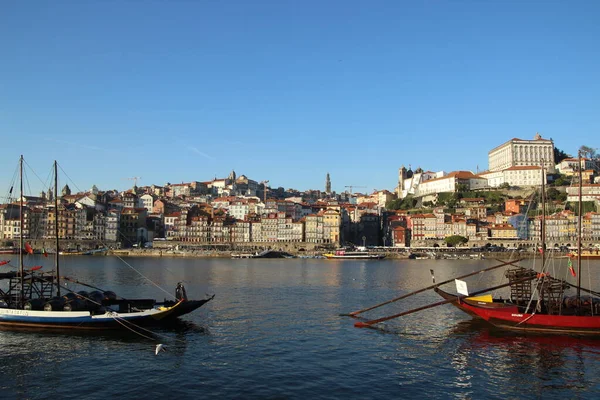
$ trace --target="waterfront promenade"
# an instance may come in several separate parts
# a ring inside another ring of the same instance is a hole
[[[505,260],[523,258],[535,258],[537,254],[530,252],[502,251],[473,251],[469,249],[444,249],[440,251],[426,251],[416,248],[412,249],[408,248],[403,249],[389,248],[388,250],[382,249],[378,249],[369,251],[376,254],[385,254],[387,259],[406,259],[410,258],[411,254],[416,256],[420,259],[498,259]],[[179,250],[157,249],[139,249],[132,248],[128,249],[120,249],[110,250],[105,254],[109,255],[127,257],[166,257],[199,258],[232,258],[232,254],[239,254],[240,252],[228,250],[206,249],[183,249]],[[308,252],[296,252],[291,254],[297,257],[303,257],[310,258],[320,256],[325,252],[321,251],[310,251]]]

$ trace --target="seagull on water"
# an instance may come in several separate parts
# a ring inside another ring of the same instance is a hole
[[[166,349],[163,344],[157,344],[156,346],[155,355],[158,355],[160,351],[166,351]]]

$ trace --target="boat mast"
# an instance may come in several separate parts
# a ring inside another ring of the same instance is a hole
[[[582,213],[583,209],[582,204],[582,168],[581,163],[582,159],[581,154],[583,153],[579,149],[578,156],[578,180],[579,178],[578,187],[578,233],[577,252],[578,276],[577,299],[577,305],[580,301],[581,283],[581,269],[582,233]]]
[[[55,217],[55,260],[56,278],[57,296],[60,297],[60,284],[59,261],[59,241],[58,218],[59,213],[58,206],[58,190],[57,163],[55,159],[54,166],[54,195]]]
[[[24,230],[23,201],[23,157],[21,154],[19,164],[20,186],[19,208],[20,220],[20,232],[19,236],[20,240],[19,255],[20,286],[20,301],[19,308],[22,308],[24,300],[24,272],[23,257],[24,241],[23,236]]]

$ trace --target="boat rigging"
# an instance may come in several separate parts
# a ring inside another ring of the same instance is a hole
[[[214,295],[198,300],[189,300],[182,284],[177,284],[175,300],[159,302],[153,299],[125,299],[112,292],[60,275],[60,246],[59,233],[60,205],[56,194],[54,198],[54,233],[56,245],[54,271],[41,272],[42,265],[26,269],[24,257],[34,252],[31,246],[24,241],[25,229],[23,183],[23,155],[19,160],[20,195],[19,202],[20,221],[19,239],[20,249],[27,249],[19,251],[19,260],[18,271],[0,272],[0,281],[8,281],[8,289],[4,290],[0,289],[0,327],[6,328],[60,330],[99,330],[126,329],[135,331],[141,325],[149,325],[172,320],[195,310],[213,299]],[[60,281],[67,281],[95,290],[90,292],[84,290],[76,291],[62,286]],[[54,193],[58,194],[57,165],[55,161],[54,166]],[[11,265],[4,262],[0,265]]]

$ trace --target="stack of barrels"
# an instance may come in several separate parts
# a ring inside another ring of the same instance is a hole
[[[115,293],[111,291],[102,292],[98,291],[86,292],[88,291],[81,291],[76,293],[70,292],[60,297],[54,297],[50,299],[44,299],[40,298],[28,300],[25,304],[24,309],[29,310],[60,311],[88,311],[96,313],[103,313],[106,311],[103,305],[104,301],[111,300],[115,300],[117,297]]]

